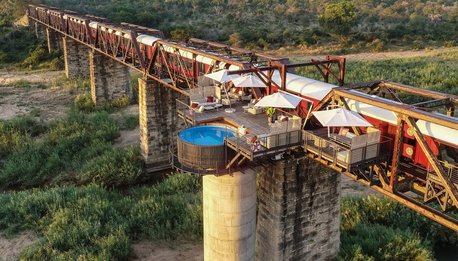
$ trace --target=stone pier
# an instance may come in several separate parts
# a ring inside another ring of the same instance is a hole
[[[296,159],[289,155],[286,159],[261,165],[257,169],[259,181],[259,193],[256,244],[256,259],[265,261],[292,260],[332,260],[338,255],[340,241],[340,177],[339,173],[331,171],[313,160],[306,158]]]
[[[42,40],[46,39],[46,31],[45,26],[37,22],[33,23],[35,24],[35,33],[37,38],[40,39],[44,39]]]
[[[246,169],[242,171],[220,176],[210,175],[203,176],[203,212],[204,234],[204,261],[212,261],[216,260],[221,261],[255,261],[256,214],[256,175],[254,171],[250,169]]]
[[[63,37],[64,60],[65,64],[65,73],[67,78],[71,79],[82,78],[89,78],[89,51],[88,53],[89,48],[83,45],[68,37]]]
[[[182,126],[181,121],[178,117],[176,109],[176,100],[179,94],[175,91],[150,79],[139,78],[139,111],[140,133],[140,141],[141,151],[145,161],[148,172],[158,171],[170,168],[170,151],[169,149],[172,144],[176,144],[176,135]]]
[[[90,50],[89,55],[90,78],[91,94],[92,99],[95,104],[107,102],[118,99],[126,95],[130,100],[132,96],[130,73],[128,67],[117,61],[98,52]]]
[[[48,48],[49,53],[51,53],[53,51],[62,50],[62,44],[61,38],[57,32],[48,28],[46,28],[46,32]]]

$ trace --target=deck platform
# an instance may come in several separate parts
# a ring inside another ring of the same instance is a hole
[[[243,125],[247,129],[247,133],[256,135],[269,134],[269,127],[267,115],[263,113],[255,115],[245,112],[243,106],[245,106],[246,102],[239,102],[232,105],[231,108],[235,109],[235,112],[231,113],[226,112],[225,109],[230,107],[228,106],[208,111],[201,112],[197,112],[193,110],[188,109],[178,110],[179,116],[184,119],[186,119],[186,122],[192,126],[205,124],[207,123],[224,122],[232,125],[237,128]]]

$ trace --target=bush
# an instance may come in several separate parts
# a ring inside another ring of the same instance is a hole
[[[39,135],[45,131],[46,127],[41,123],[30,117],[26,116],[22,116],[11,120],[5,121],[0,120],[0,164],[2,159],[12,152],[19,149],[24,147],[30,142],[31,138]]]
[[[81,111],[83,111],[90,112],[94,110],[95,106],[94,102],[92,100],[91,94],[89,93],[84,93],[86,94],[81,94],[76,97],[75,96],[74,104],[75,108]]]
[[[111,149],[106,151],[101,155],[94,158],[84,165],[81,171],[80,181],[84,183],[93,182],[108,187],[123,187],[135,184],[142,173],[142,164],[143,160],[138,149],[130,148],[125,150],[117,149]]]
[[[60,187],[48,189],[36,189],[14,193],[0,195],[0,230],[5,233],[12,234],[27,229],[32,229],[43,235],[42,239],[36,244],[24,250],[21,254],[21,259],[30,260],[127,260],[130,254],[130,242],[135,239],[161,239],[196,238],[201,236],[202,228],[202,215],[200,187],[197,177],[183,174],[178,174],[169,177],[162,182],[154,185],[130,190],[127,195],[94,185],[79,187]],[[167,190],[169,194],[159,194]]]
[[[43,68],[54,69],[58,70],[63,68],[63,59],[60,53],[56,51],[49,53],[45,45],[38,45],[21,64],[22,67],[30,69]]]
[[[357,225],[351,232],[342,233],[341,242],[342,246],[339,258],[341,260],[385,260],[389,261],[420,260],[433,260],[431,246],[427,240],[422,240],[418,235],[406,230],[396,229],[376,224],[362,224]]]
[[[441,247],[458,248],[458,235],[447,228],[421,215],[390,199],[373,196],[363,198],[346,198],[342,201],[341,212],[342,248],[346,251],[353,251],[355,254],[357,249],[350,246],[357,242],[360,242],[359,246],[365,255],[372,255],[374,251],[370,250],[375,246],[367,246],[362,242],[367,241],[373,241],[376,245],[386,240],[387,245],[383,246],[384,255],[396,259],[395,251],[389,252],[388,246],[390,239],[392,243],[389,248],[394,249],[400,254],[408,255],[416,253],[420,256],[427,254],[422,250],[429,250]],[[396,245],[399,240],[404,240],[410,244],[400,244]],[[372,256],[377,260],[390,260],[388,259],[377,259],[380,257]],[[402,239],[396,238],[393,235],[400,235]],[[363,239],[356,239],[361,236]],[[406,248],[398,249],[403,246]]]
[[[5,189],[34,187],[46,184],[53,184],[75,179],[74,173],[83,167],[85,162],[97,156],[102,154],[109,149],[108,143],[113,142],[119,135],[119,130],[114,120],[105,112],[99,112],[86,115],[78,112],[73,111],[65,118],[51,123],[48,129],[43,135],[41,140],[33,143],[29,142],[24,144],[6,156],[0,167],[0,181],[1,187]],[[21,136],[16,135],[12,142],[18,142]]]

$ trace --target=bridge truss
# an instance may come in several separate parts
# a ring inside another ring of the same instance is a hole
[[[377,81],[344,86],[345,58],[334,56],[327,56],[323,61],[313,60],[309,62],[293,64],[287,59],[273,56],[209,41],[193,38],[181,43],[165,40],[162,31],[126,23],[113,23],[103,18],[87,15],[80,15],[73,12],[44,6],[29,5],[27,12],[29,19],[37,24],[44,26],[86,46],[132,68],[141,72],[146,76],[186,96],[190,95],[189,89],[198,88],[198,79],[204,72],[208,73],[217,68],[234,69],[233,73],[255,73],[264,81],[269,91],[274,87],[285,90],[287,73],[298,67],[307,66],[315,66],[326,81],[333,77],[341,87],[334,88],[313,110],[319,110],[327,106],[338,104],[348,108],[348,101],[358,102],[393,112],[396,117],[396,129],[392,148],[387,157],[375,163],[369,163],[356,169],[348,170],[306,151],[305,155],[374,189],[410,208],[458,232],[458,169],[439,160],[437,154],[432,151],[427,140],[417,124],[421,121],[447,128],[458,133],[458,119],[453,117],[458,101],[458,97],[405,85],[384,81]],[[421,167],[402,157],[403,141],[408,138],[415,141],[427,158],[428,168]],[[403,95],[415,96],[419,102],[411,104],[403,103]],[[275,72],[281,74],[281,81],[277,83],[272,78]],[[203,70],[198,69],[204,63]],[[410,137],[406,137],[406,128]]]

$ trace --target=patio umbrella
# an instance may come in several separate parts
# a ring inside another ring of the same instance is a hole
[[[232,83],[237,87],[242,87],[261,88],[265,88],[266,86],[264,82],[257,76],[252,74],[246,74],[248,75],[244,75],[232,80]]]
[[[354,127],[368,127],[373,126],[361,116],[358,113],[341,108],[336,109],[321,111],[316,111],[312,113],[318,120],[323,126],[330,127],[347,127],[345,126]]]
[[[276,92],[276,93],[264,97],[260,100],[253,106],[260,107],[267,107],[282,108],[286,108],[295,109],[298,105],[303,99],[297,96],[288,94],[283,92]]]
[[[225,69],[223,69],[221,70],[207,74],[203,75],[206,77],[214,80],[221,83],[225,83],[229,81],[233,80],[241,76],[237,75],[230,75],[228,74],[229,70]]]

